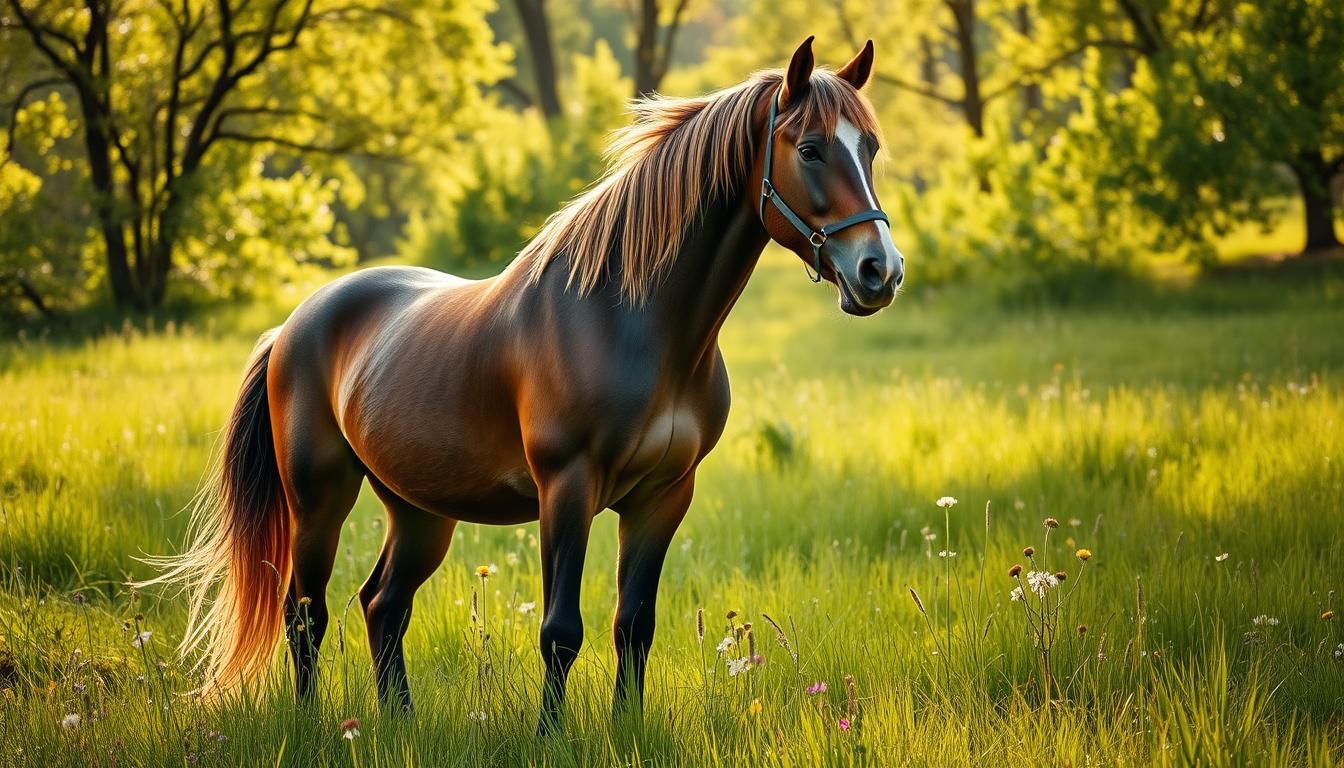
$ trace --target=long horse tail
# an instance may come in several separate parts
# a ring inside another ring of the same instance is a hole
[[[267,372],[277,329],[262,335],[250,359],[209,480],[194,500],[187,550],[175,556],[146,559],[162,571],[160,575],[135,586],[160,584],[176,587],[188,596],[188,622],[179,650],[185,656],[199,656],[195,669],[204,672],[203,694],[219,693],[234,687],[268,665],[283,628],[283,592],[289,580],[291,568],[291,526],[274,444],[267,388]]]

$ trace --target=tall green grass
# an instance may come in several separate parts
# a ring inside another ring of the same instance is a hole
[[[148,571],[133,558],[180,545],[184,516],[256,331],[284,315],[248,309],[234,327],[203,324],[58,341],[8,340],[0,354],[0,763],[27,765],[483,764],[936,765],[1332,765],[1344,756],[1342,619],[1325,620],[1344,578],[1344,396],[1337,383],[1344,356],[1344,280],[1339,269],[1230,275],[1182,289],[1124,286],[1087,306],[1005,308],[971,288],[914,294],[872,320],[848,319],[783,256],[772,252],[724,333],[736,405],[722,443],[702,468],[696,500],[665,567],[645,718],[608,719],[614,667],[608,628],[614,605],[615,516],[598,516],[582,593],[588,639],[571,679],[570,719],[563,735],[539,740],[531,735],[540,685],[536,644],[540,579],[534,528],[461,527],[445,565],[420,593],[407,647],[418,712],[412,721],[377,713],[359,605],[347,606],[382,543],[381,510],[367,493],[346,525],[329,598],[339,623],[323,650],[324,689],[313,707],[294,706],[282,656],[254,695],[208,707],[191,699],[192,673],[172,652],[184,609],[172,596],[127,594],[121,583]],[[1040,660],[1007,573],[1028,545],[1075,590],[1060,614],[1050,703],[1042,695]],[[361,719],[358,738],[342,739],[342,719]],[[933,502],[947,494],[961,500],[946,516]],[[482,582],[472,569],[493,562],[498,572]],[[1080,576],[1075,549],[1094,553]],[[1044,544],[1043,517],[1061,522]],[[728,665],[753,650],[763,663]]]

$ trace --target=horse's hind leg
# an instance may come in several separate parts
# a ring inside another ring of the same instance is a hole
[[[408,627],[415,593],[443,562],[457,521],[426,512],[404,501],[371,479],[371,483],[387,508],[389,523],[384,544],[376,565],[360,591],[360,600],[364,609],[370,646],[375,668],[379,697],[384,706],[395,705],[408,712],[412,707],[403,650],[403,639]]]
[[[277,459],[290,511],[292,571],[286,608],[286,633],[294,666],[297,698],[304,700],[312,695],[316,660],[329,620],[326,592],[337,550],[341,528],[356,500],[363,475],[362,466],[334,424],[316,419],[306,422],[289,412],[277,437]]]

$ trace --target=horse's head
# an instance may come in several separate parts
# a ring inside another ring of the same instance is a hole
[[[818,275],[836,285],[841,309],[852,315],[869,316],[891,303],[903,279],[904,258],[893,243],[888,222],[880,209],[872,182],[872,161],[879,147],[877,124],[870,106],[858,91],[870,77],[873,61],[872,41],[837,73],[815,69],[810,36],[797,50],[768,108],[766,141],[758,161],[761,177],[759,208],[762,221],[771,237],[800,256]]]

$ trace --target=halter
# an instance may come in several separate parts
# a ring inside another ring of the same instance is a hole
[[[763,225],[765,225],[765,204],[768,199],[799,233],[805,237],[811,246],[813,254],[813,264],[810,277],[815,284],[821,281],[821,249],[831,235],[849,227],[870,221],[890,222],[885,213],[878,209],[868,209],[814,230],[801,219],[778,195],[770,179],[772,169],[773,139],[778,108],[779,93],[777,92],[771,102],[768,121],[761,195],[758,212]]]

